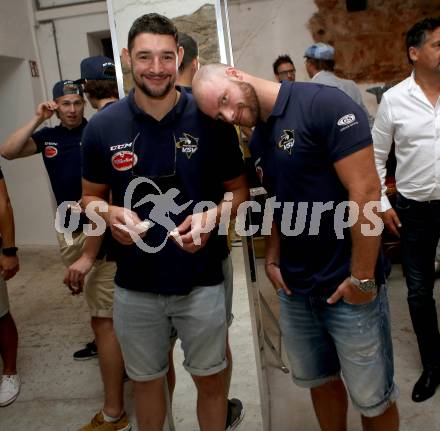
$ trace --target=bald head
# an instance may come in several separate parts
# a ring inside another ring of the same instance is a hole
[[[203,95],[206,91],[206,86],[210,87],[213,83],[218,82],[223,79],[228,79],[227,72],[228,66],[218,63],[213,63],[201,67],[196,73],[193,79],[192,86],[193,95],[195,96],[196,100],[203,99]]]
[[[254,88],[248,82],[244,82],[242,72],[223,64],[210,64],[200,68],[196,74],[193,81],[193,94],[200,109],[210,117],[224,121],[233,124],[251,127],[255,125],[258,119],[260,110],[258,100]]]

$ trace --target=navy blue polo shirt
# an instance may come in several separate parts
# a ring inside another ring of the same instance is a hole
[[[177,104],[162,120],[158,121],[138,108],[134,100],[134,93],[113,104],[93,117],[86,128],[83,139],[83,178],[91,182],[110,185],[113,205],[128,207],[137,213],[141,220],[150,219],[150,213],[154,206],[149,200],[139,206],[134,205],[148,195],[155,197],[173,192],[174,206],[183,206],[192,201],[186,209],[173,211],[171,206],[168,215],[173,225],[178,226],[188,215],[192,214],[195,204],[202,201],[220,202],[223,197],[223,182],[236,178],[243,173],[243,163],[236,132],[233,127],[211,119],[198,110],[192,95],[181,89],[181,95]],[[221,255],[217,233],[213,231],[205,247],[195,253],[189,253],[183,250],[170,239],[166,241],[165,246],[155,253],[145,252],[135,245],[125,246],[118,243],[115,247],[115,257],[117,264],[115,283],[124,288],[168,295],[189,293],[193,287],[215,285],[222,281]],[[148,230],[143,240],[149,247],[160,246],[171,228],[157,223]],[[132,180],[146,177],[154,181],[155,185],[142,184],[135,188],[132,199],[124,205],[124,196]]]
[[[289,287],[300,293],[330,293],[350,274],[351,246],[350,228],[344,229],[341,240],[337,237],[334,227],[335,209],[338,204],[348,200],[348,192],[339,179],[334,167],[335,162],[372,144],[372,140],[366,116],[362,109],[340,90],[324,85],[283,81],[274,108],[266,123],[261,123],[256,126],[250,145],[252,156],[261,170],[265,187],[282,205],[281,209],[276,209],[274,219],[281,234],[280,257],[280,268],[284,279]],[[315,202],[332,206],[322,214],[320,222],[312,221],[312,207]],[[282,214],[286,203],[293,203],[292,211],[284,210],[284,224]]]
[[[69,129],[60,124],[55,127],[46,127],[34,133],[32,137],[37,146],[37,152],[42,153],[43,160],[48,174],[56,201],[58,206],[65,201],[79,201],[82,195],[81,176],[81,142],[82,134],[87,123],[84,118],[82,124],[75,128]]]

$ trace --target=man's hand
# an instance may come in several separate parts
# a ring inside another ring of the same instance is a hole
[[[399,218],[396,212],[393,208],[390,208],[382,214],[382,218],[385,225],[388,230],[396,236],[400,238],[400,234],[399,230],[402,226]]]
[[[292,295],[292,291],[288,288],[283,279],[281,273],[279,266],[273,262],[265,263],[265,270],[266,274],[273,286],[277,293],[281,288],[288,295]]]
[[[52,101],[49,101],[41,103],[37,106],[36,112],[36,115],[38,118],[40,122],[46,121],[52,117],[54,113],[58,108],[58,106],[56,102]]]
[[[2,254],[0,254],[0,273],[4,279],[4,280],[8,280],[15,276],[19,269],[19,261],[17,256],[6,256]]]
[[[170,232],[170,236],[182,249],[193,254],[205,246],[213,228],[215,227],[217,214],[217,208],[215,208],[204,212],[188,216],[174,231]]]
[[[374,300],[376,296],[377,292],[366,293],[361,290],[356,286],[352,284],[349,276],[339,285],[337,289],[333,294],[327,301],[330,304],[334,304],[342,298],[348,303],[353,304],[359,305],[368,303]]]
[[[71,265],[69,267],[64,278],[64,282],[72,293],[72,295],[76,295],[81,293],[83,289],[85,277],[89,273],[93,266],[95,259],[90,257],[86,255],[82,255],[80,258]]]
[[[140,229],[138,225],[143,226],[143,222],[141,221],[136,213],[123,207],[110,206],[108,220],[113,237],[119,242],[124,245],[130,245],[134,243],[130,231],[132,232],[132,235],[136,234],[140,237],[145,236],[146,230]]]

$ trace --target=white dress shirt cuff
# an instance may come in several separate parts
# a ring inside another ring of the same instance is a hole
[[[386,212],[388,209],[392,208],[392,205],[391,205],[387,196],[383,195],[382,197],[381,195],[381,212]]]

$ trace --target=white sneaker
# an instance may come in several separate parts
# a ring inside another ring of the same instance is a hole
[[[20,379],[18,375],[3,375],[1,379],[0,388],[0,408],[8,405],[15,401],[19,393],[20,389]]]

